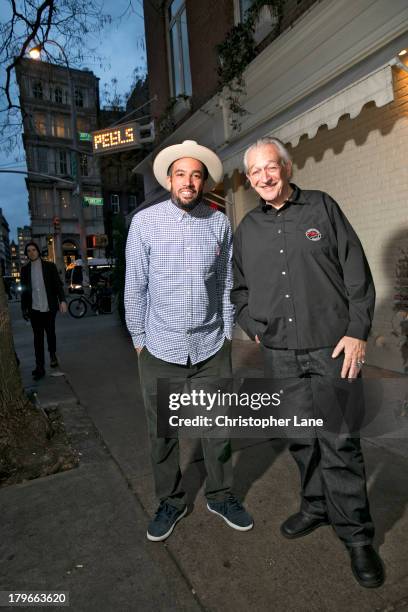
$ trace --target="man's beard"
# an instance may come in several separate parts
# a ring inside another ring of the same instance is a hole
[[[199,192],[198,190],[196,197],[192,200],[187,203],[182,202],[175,192],[171,191],[171,199],[174,204],[181,209],[186,211],[190,211],[194,209],[199,202],[201,201],[203,191],[201,189]]]

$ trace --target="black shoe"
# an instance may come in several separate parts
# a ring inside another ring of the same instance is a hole
[[[291,516],[282,524],[280,529],[283,536],[289,539],[299,538],[310,533],[321,526],[330,524],[326,518],[315,518],[307,515],[301,511]]]
[[[34,379],[34,380],[38,381],[39,380],[45,376],[45,372],[44,368],[37,367],[32,371],[32,375]]]
[[[154,518],[149,522],[147,533],[147,539],[151,541],[161,541],[166,539],[172,532],[177,522],[185,516],[187,512],[187,506],[180,510],[166,502],[161,502],[156,513]]]
[[[379,556],[371,545],[365,545],[359,546],[348,547],[351,561],[351,567],[354,577],[361,586],[368,588],[376,588],[382,585],[385,578],[383,565]]]
[[[55,368],[59,366],[59,363],[57,357],[55,353],[51,353],[50,356],[50,366],[51,368]]]

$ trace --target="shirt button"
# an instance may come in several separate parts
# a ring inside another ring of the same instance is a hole
[[[288,319],[289,322],[293,322],[293,319],[291,318]]]
[[[286,298],[290,298],[290,294],[286,294],[285,297]]]
[[[282,248],[280,251],[281,254],[285,252],[284,251]]]
[[[282,271],[282,275],[286,275],[286,272],[284,271]]]
[[[281,213],[278,213],[277,215],[278,217],[281,216]]]
[[[280,228],[278,231],[278,234],[281,234],[282,230]]]

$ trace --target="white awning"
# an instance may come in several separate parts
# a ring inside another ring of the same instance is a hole
[[[314,138],[320,126],[327,125],[329,130],[336,127],[341,116],[348,114],[352,120],[358,116],[365,104],[373,100],[378,108],[394,100],[392,73],[391,66],[387,65],[364,77],[287,122],[280,125],[264,135],[276,137],[286,144],[290,144],[296,148],[302,135],[307,134],[309,138]],[[245,146],[243,150],[229,158],[223,159],[224,169],[227,174],[231,174],[234,169],[243,170],[243,155]]]

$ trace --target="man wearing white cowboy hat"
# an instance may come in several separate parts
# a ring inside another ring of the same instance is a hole
[[[153,165],[154,174],[159,183],[170,192],[170,198],[137,213],[132,220],[127,241],[125,303],[127,325],[139,358],[139,370],[148,426],[155,488],[159,506],[155,516],[148,525],[147,539],[160,542],[170,535],[175,525],[187,513],[186,496],[181,484],[178,439],[157,437],[157,379],[186,379],[231,378],[231,339],[233,320],[233,308],[230,301],[230,291],[232,287],[232,235],[228,217],[204,204],[202,196],[206,181],[216,184],[222,179],[223,171],[221,160],[208,148],[188,140],[180,144],[167,147],[158,154]],[[231,492],[232,480],[230,440],[201,438],[207,476],[205,492],[208,510],[219,515],[233,528],[243,531],[253,528],[253,520]]]

